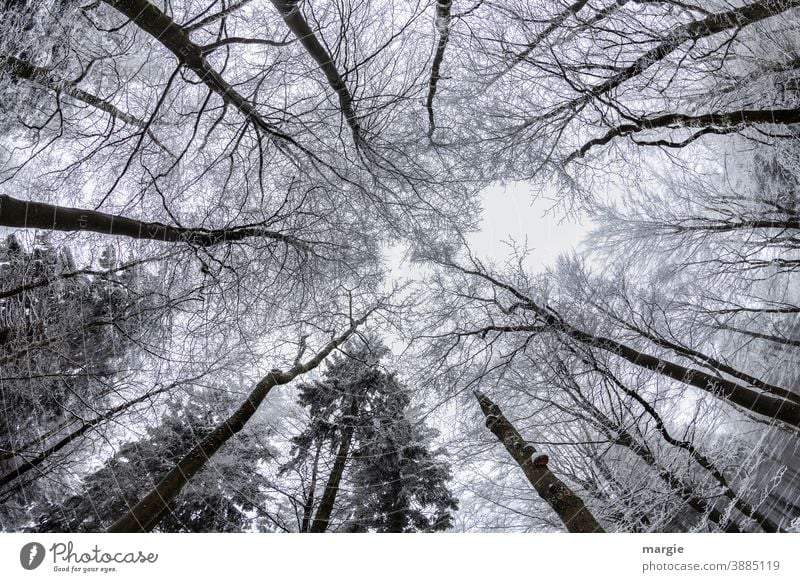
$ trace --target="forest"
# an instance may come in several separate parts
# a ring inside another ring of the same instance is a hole
[[[0,0],[0,532],[800,532],[800,0]],[[502,257],[474,243],[474,233],[491,233],[485,209],[512,190],[550,209],[539,221],[512,216],[529,235],[578,223],[585,235],[551,261],[540,261],[526,237],[498,239]]]

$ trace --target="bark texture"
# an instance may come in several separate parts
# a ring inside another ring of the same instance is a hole
[[[298,246],[305,246],[298,239],[257,225],[239,226],[217,229],[193,228],[174,226],[158,222],[148,222],[93,210],[61,206],[18,199],[5,195],[0,195],[0,226],[76,232],[93,232],[103,234],[172,243],[184,242],[201,247],[209,247],[226,242],[235,242],[251,238],[266,238]]]
[[[486,420],[486,425],[504,445],[514,460],[522,469],[529,481],[542,499],[548,503],[558,515],[568,531],[574,533],[604,533],[604,529],[587,508],[581,498],[577,495],[563,482],[554,475],[547,465],[547,457],[537,454],[536,448],[525,442],[514,426],[506,419],[499,407],[481,392],[476,391],[475,394]]]

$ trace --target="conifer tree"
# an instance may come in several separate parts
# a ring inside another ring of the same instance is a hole
[[[81,269],[69,246],[56,247],[47,234],[39,234],[28,246],[12,234],[0,243],[0,407],[3,421],[0,425],[0,522],[5,526],[15,523],[14,515],[25,511],[28,501],[49,472],[49,463],[41,462],[32,470],[31,460],[50,456],[53,445],[82,425],[125,402],[119,393],[118,371],[129,367],[137,343],[160,329],[155,281],[135,265],[121,265],[111,246],[102,251],[97,261]],[[61,457],[76,449],[77,440],[68,447],[59,447]]]
[[[457,509],[457,502],[447,485],[451,477],[449,464],[441,458],[446,451],[431,448],[436,432],[415,419],[409,390],[395,375],[381,368],[380,362],[388,353],[386,347],[374,340],[352,348],[347,355],[338,357],[330,364],[321,380],[299,385],[298,403],[308,410],[310,419],[307,427],[293,439],[293,457],[282,467],[283,473],[302,464],[312,462],[312,486],[307,494],[301,530],[315,532],[332,530],[392,532],[437,531],[452,527],[452,510]],[[314,490],[320,483],[321,462],[318,450],[331,458],[329,473],[320,493]]]
[[[126,442],[97,470],[85,479],[79,492],[60,504],[53,506],[34,529],[38,531],[73,532],[102,532],[140,499],[199,440],[209,433],[222,418],[217,411],[231,406],[227,399],[211,394],[196,393],[184,402],[173,402],[159,424],[148,429],[143,439]],[[260,462],[272,454],[250,432],[234,439],[224,454],[217,457],[170,506],[157,528],[160,532],[239,532],[258,527],[258,519],[263,500],[260,487],[263,483],[258,470]]]

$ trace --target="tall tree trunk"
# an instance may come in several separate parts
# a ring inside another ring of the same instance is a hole
[[[600,533],[605,531],[586,507],[583,501],[563,482],[554,475],[547,466],[547,457],[536,454],[536,449],[524,441],[519,433],[501,412],[500,408],[481,392],[476,391],[475,394],[486,420],[486,425],[504,445],[514,460],[522,469],[529,481],[542,499],[553,508],[569,532],[578,533]]]
[[[747,387],[736,382],[695,369],[686,367],[659,357],[648,354],[617,341],[585,332],[567,324],[559,317],[550,316],[547,323],[568,336],[582,343],[616,355],[637,366],[654,371],[679,382],[699,388],[717,397],[769,418],[782,421],[795,428],[800,428],[800,404],[791,400]]]
[[[304,363],[298,363],[285,372],[278,369],[273,370],[258,383],[245,401],[232,415],[222,422],[187,454],[181,460],[144,498],[107,530],[108,532],[125,533],[151,531],[157,524],[168,509],[169,503],[175,499],[189,480],[203,469],[216,452],[245,426],[274,386],[288,383],[298,376],[316,368],[331,352],[349,339],[360,325],[364,323],[372,311],[371,309],[359,319],[353,321],[345,332],[325,345],[314,357]]]
[[[325,76],[328,83],[337,95],[343,117],[351,130],[354,144],[360,147],[362,140],[362,131],[355,110],[353,97],[329,53],[318,39],[301,11],[297,0],[271,0],[287,26],[318,65]]]
[[[173,226],[158,222],[149,222],[93,210],[55,205],[18,199],[5,195],[0,195],[0,226],[76,232],[93,232],[103,234],[172,243],[183,242],[203,247],[209,247],[226,242],[234,242],[252,238],[266,238],[305,248],[305,243],[291,236],[270,230],[261,225],[236,226],[218,229],[192,228]]]
[[[358,412],[358,403],[357,396],[352,396],[349,414],[343,417],[343,425],[341,440],[332,471],[329,477],[315,517],[310,529],[310,533],[324,533],[328,527],[330,519],[338,492],[342,476],[349,456],[355,425],[355,418]]]
[[[428,92],[426,100],[426,106],[429,122],[428,137],[432,137],[436,128],[433,104],[437,89],[438,83],[441,78],[441,68],[449,38],[451,25],[451,16],[452,0],[437,0],[436,5],[436,27],[439,37],[435,54],[431,69]]]
[[[318,475],[320,454],[321,453],[322,443],[318,441],[316,448],[309,491],[304,506],[304,508],[300,531],[302,533],[308,532],[311,521],[315,499],[315,494]]]

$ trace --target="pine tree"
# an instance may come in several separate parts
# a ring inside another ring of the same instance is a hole
[[[219,411],[232,407],[232,402],[222,397],[197,393],[182,403],[173,402],[157,426],[148,429],[145,438],[124,443],[100,468],[85,478],[79,492],[62,503],[50,507],[48,512],[33,529],[40,532],[102,532],[140,499],[182,456],[215,427],[222,417]],[[259,472],[259,464],[271,455],[249,432],[237,437],[224,452],[213,461],[171,505],[158,527],[160,532],[239,532],[258,527],[259,511],[263,505],[262,478]]]
[[[446,485],[451,477],[444,450],[431,450],[431,444],[437,433],[420,422],[414,422],[409,390],[393,374],[382,369],[379,364],[389,351],[383,346],[374,341],[354,348],[345,356],[338,357],[330,364],[321,380],[298,386],[298,403],[309,411],[309,426],[293,439],[293,458],[281,468],[284,473],[303,464],[311,464],[311,484],[306,495],[301,531],[321,532],[329,529],[335,512],[342,531],[412,532],[417,531],[440,531],[452,526],[452,511],[457,509],[457,502]],[[320,454],[324,450],[332,459],[328,476],[321,493],[315,490],[320,482]],[[340,491],[342,482],[348,483],[345,491]]]
[[[443,449],[431,450],[430,445],[437,432],[408,418],[410,399],[409,392],[390,375],[386,383],[396,390],[388,393],[388,416],[376,417],[375,423],[364,427],[364,443],[354,456],[356,468],[353,477],[355,485],[351,501],[355,508],[354,515],[348,527],[350,531],[405,532],[421,531],[426,532],[446,530],[452,526],[452,511],[459,506],[446,484],[451,478],[449,464],[440,459],[446,454]]]
[[[103,252],[98,267],[79,268],[71,250],[67,247],[57,248],[46,235],[38,235],[29,247],[12,235],[0,242],[0,409],[4,423],[0,423],[0,477],[14,477],[15,471],[81,423],[92,419],[120,402],[115,381],[117,373],[134,353],[137,342],[160,329],[159,312],[155,298],[156,282],[141,270],[120,265],[110,247]],[[35,469],[0,486],[3,504],[0,514],[0,525],[7,527],[17,519],[11,516],[24,509],[48,469],[47,465],[40,465]],[[74,443],[63,454],[76,448]]]

